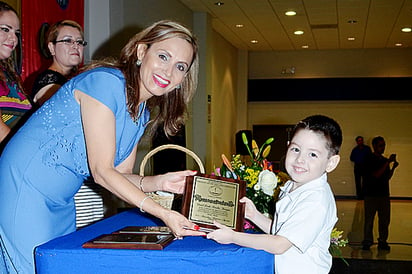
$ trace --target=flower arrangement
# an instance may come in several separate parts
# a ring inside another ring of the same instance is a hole
[[[336,227],[332,230],[331,235],[331,239],[329,248],[329,252],[330,252],[332,256],[336,256],[341,258],[345,263],[347,265],[349,265],[347,261],[343,258],[341,249],[339,248],[344,247],[345,247],[348,242],[348,240],[346,239],[342,239],[343,235],[343,231],[339,231]]]
[[[255,140],[251,140],[251,149],[249,146],[245,133],[242,133],[242,140],[246,147],[250,157],[249,165],[243,162],[240,155],[233,155],[231,161],[222,153],[223,166],[215,169],[215,174],[222,177],[238,179],[246,181],[247,185],[246,190],[246,196],[253,201],[259,211],[269,217],[273,215],[275,201],[279,193],[280,187],[290,178],[286,173],[279,171],[275,171],[271,162],[266,159],[270,152],[271,148],[271,144],[274,140],[274,138],[270,138],[265,141],[263,145],[259,148]],[[246,223],[244,229],[253,228],[253,225]]]

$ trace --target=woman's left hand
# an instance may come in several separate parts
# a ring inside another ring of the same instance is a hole
[[[173,210],[169,210],[165,216],[162,219],[166,225],[170,228],[177,239],[182,239],[184,235],[185,236],[203,236],[207,235],[204,232],[196,231],[195,227],[196,225],[188,220],[187,218],[178,212]]]
[[[178,194],[182,194],[184,192],[186,180],[186,177],[195,175],[198,171],[184,170],[186,171],[169,172],[165,174],[159,175],[159,179],[161,184],[161,189],[158,190],[160,190]]]

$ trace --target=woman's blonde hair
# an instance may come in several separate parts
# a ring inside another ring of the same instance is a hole
[[[47,58],[51,58],[53,56],[52,55],[47,45],[50,43],[56,44],[56,41],[60,32],[61,28],[65,26],[71,27],[77,29],[80,33],[80,34],[83,40],[84,38],[84,33],[83,29],[81,25],[75,21],[65,19],[67,20],[62,20],[55,23],[51,25],[47,31],[45,42],[45,48],[47,48]],[[71,70],[71,74],[73,75],[77,73],[79,66],[74,66]]]
[[[85,69],[89,69],[100,66],[109,66],[119,68],[124,74],[126,81],[126,86],[128,110],[132,118],[137,119],[139,111],[139,101],[140,93],[139,89],[140,77],[140,66],[136,65],[137,60],[138,62],[137,52],[139,44],[145,44],[148,48],[153,44],[171,38],[180,38],[185,40],[192,46],[193,50],[192,60],[185,77],[179,88],[161,96],[155,96],[150,98],[147,102],[147,106],[151,112],[156,112],[156,116],[151,121],[151,133],[153,133],[158,126],[163,123],[163,129],[167,136],[174,136],[181,129],[187,117],[187,106],[194,94],[197,87],[199,64],[197,40],[189,29],[179,23],[167,20],[163,20],[155,23],[133,36],[122,49],[118,60],[114,61],[104,60],[90,65]]]
[[[48,44],[50,42],[54,43],[56,41],[59,34],[60,30],[62,27],[67,26],[75,28],[80,32],[82,39],[84,39],[84,33],[83,29],[80,24],[72,20],[61,20],[51,25],[47,32],[46,40],[46,44]]]

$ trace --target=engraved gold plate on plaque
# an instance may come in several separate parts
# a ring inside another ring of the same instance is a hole
[[[186,187],[183,199],[182,212],[189,220],[203,227],[215,229],[212,221],[216,221],[229,227],[237,231],[242,231],[244,218],[244,204],[240,203],[239,199],[246,195],[246,183],[245,181],[204,174],[196,174],[198,175],[186,177]]]

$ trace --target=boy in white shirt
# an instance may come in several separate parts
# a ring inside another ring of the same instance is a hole
[[[217,222],[214,223],[219,229],[207,234],[207,238],[212,239],[220,243],[227,244],[232,243],[265,251],[275,254],[275,273],[281,274],[306,273],[329,273],[332,265],[332,257],[328,250],[330,243],[331,232],[337,220],[337,216],[335,199],[327,180],[327,173],[333,171],[337,166],[340,160],[339,152],[342,142],[342,132],[338,123],[331,118],[321,115],[314,115],[306,118],[298,123],[294,128],[291,141],[288,146],[285,163],[285,167],[291,179],[282,187],[273,220],[260,213],[250,199],[243,197],[240,201],[246,204],[245,209],[245,218],[250,220],[267,234],[251,234],[235,231]]]

